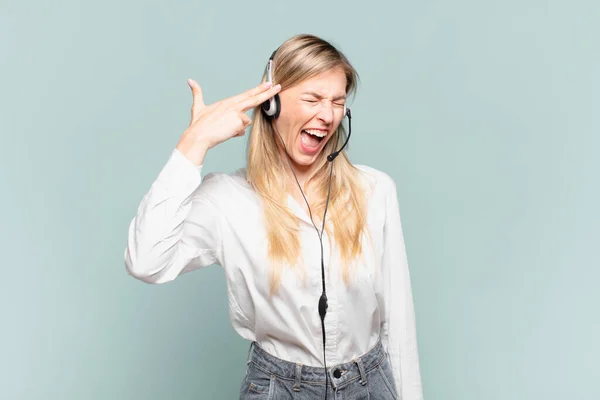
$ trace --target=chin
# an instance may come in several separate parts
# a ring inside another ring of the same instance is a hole
[[[322,150],[313,155],[301,154],[300,154],[293,158],[293,160],[297,165],[308,166],[312,165],[318,158],[321,154]]]

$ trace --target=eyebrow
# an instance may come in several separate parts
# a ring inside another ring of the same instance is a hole
[[[319,99],[321,99],[324,97],[319,94],[315,92],[311,91],[301,92],[302,95],[310,95],[315,97]],[[346,95],[344,94],[345,95],[340,95],[336,97],[332,100],[337,100],[346,99]]]

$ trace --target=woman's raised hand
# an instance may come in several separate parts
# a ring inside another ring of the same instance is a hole
[[[193,99],[190,124],[181,137],[177,145],[177,149],[194,164],[198,166],[202,164],[207,151],[211,148],[231,138],[244,135],[246,129],[251,123],[251,119],[244,113],[260,104],[277,94],[280,90],[280,84],[272,87],[270,83],[263,83],[245,92],[209,105],[204,104],[201,87],[194,81],[189,78],[188,83],[192,91]]]

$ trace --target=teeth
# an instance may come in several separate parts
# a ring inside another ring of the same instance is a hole
[[[312,130],[303,130],[309,134],[315,136],[322,138],[326,136],[327,132],[325,131],[318,130],[314,130],[310,129]]]

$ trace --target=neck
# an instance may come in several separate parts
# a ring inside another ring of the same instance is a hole
[[[287,156],[284,149],[280,145],[280,155],[284,164],[287,178],[290,183],[293,187],[297,187],[296,178],[300,186],[304,189],[309,177],[313,171],[314,167],[314,164],[308,165],[300,165],[295,162],[293,158]],[[293,174],[290,168],[290,164],[293,169]]]

